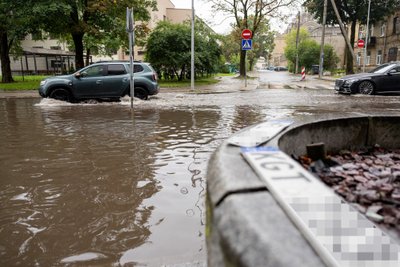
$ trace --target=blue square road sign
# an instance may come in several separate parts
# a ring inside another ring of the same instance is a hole
[[[252,48],[252,39],[242,39],[242,50],[251,50]]]

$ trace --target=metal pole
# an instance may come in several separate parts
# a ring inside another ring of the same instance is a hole
[[[247,89],[247,52],[245,49],[244,53],[245,51],[245,58],[244,56],[245,64],[245,71],[244,69],[245,77],[245,86]]]
[[[134,23],[133,8],[129,9],[130,8],[127,8],[127,12],[126,16],[127,16],[126,20],[127,26],[126,30],[128,31],[129,35],[129,48],[130,68],[130,91],[131,105],[131,109],[133,109],[134,88],[134,53],[133,49],[134,45]]]
[[[191,30],[191,90],[194,90],[194,79],[195,75],[194,70],[194,29],[195,17],[194,4],[194,0],[192,0],[192,13]]]
[[[366,61],[367,51],[368,44],[369,32],[369,24],[370,10],[371,0],[369,0],[368,8],[367,23],[366,36],[364,52],[364,57],[363,68],[363,72],[365,72]]]
[[[321,41],[320,58],[319,73],[319,77],[320,79],[323,75],[324,54],[324,45],[325,33],[325,29],[327,10],[327,0],[324,0],[323,15],[323,19],[322,32]]]
[[[297,26],[296,41],[296,55],[295,70],[295,74],[299,73],[298,72],[299,57],[298,52],[299,39],[300,23],[300,10],[298,13],[298,22]]]

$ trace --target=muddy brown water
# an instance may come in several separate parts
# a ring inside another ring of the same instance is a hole
[[[399,114],[398,97],[370,97],[362,96],[348,97],[334,94],[329,90],[270,90],[261,89],[250,91],[237,91],[227,94],[195,94],[163,93],[144,102],[136,102],[132,113],[126,99],[119,103],[104,103],[90,102],[78,104],[69,104],[47,99],[31,98],[0,98],[0,266],[206,266],[205,225],[205,205],[206,171],[209,157],[222,141],[241,128],[276,117],[317,116],[374,114],[379,113]]]
[[[222,140],[241,128],[259,121],[264,115],[247,117],[249,107],[222,109],[216,105],[193,109],[189,107],[175,108],[136,108],[131,112],[128,106],[120,103],[87,103],[71,105],[52,100],[28,99],[0,99],[0,145],[1,149],[0,158],[1,188],[0,193],[0,253],[2,266],[42,266],[71,265],[114,266],[136,264],[155,266],[166,264],[206,265],[205,232],[205,171],[209,157]]]

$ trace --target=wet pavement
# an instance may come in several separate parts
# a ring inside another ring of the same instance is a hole
[[[69,266],[130,266],[134,264],[153,266],[204,266],[206,261],[205,232],[205,206],[206,170],[209,157],[222,141],[241,128],[273,118],[327,117],[341,115],[400,114],[399,96],[336,95],[330,86],[334,82],[311,79],[300,83],[298,77],[273,73],[257,73],[255,79],[249,79],[246,87],[243,81],[226,77],[217,85],[199,88],[192,92],[188,89],[167,89],[146,101],[135,101],[132,109],[128,97],[119,102],[100,103],[93,101],[74,104],[35,97],[34,93],[7,95],[0,92],[0,137],[0,179],[0,266]]]

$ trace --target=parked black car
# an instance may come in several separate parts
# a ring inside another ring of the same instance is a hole
[[[373,70],[367,73],[362,73],[351,75],[345,76],[341,78],[336,80],[335,85],[335,89],[338,93],[353,94],[359,93],[369,95],[383,93],[400,93],[400,62],[393,62],[391,63],[386,63],[377,67]]]

